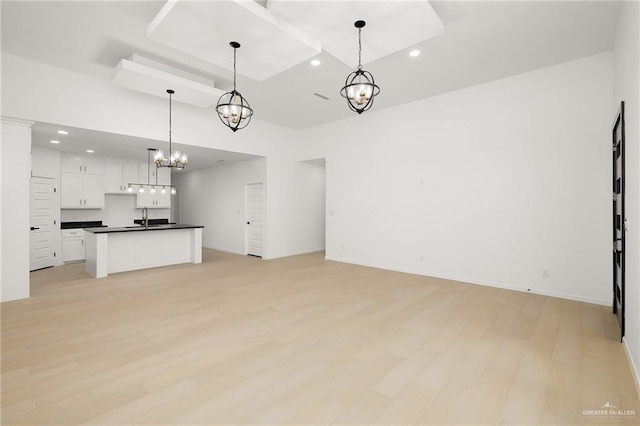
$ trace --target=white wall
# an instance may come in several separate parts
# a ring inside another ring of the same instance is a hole
[[[174,184],[180,191],[181,223],[206,224],[203,233],[203,243],[205,247],[241,254],[245,251],[244,245],[246,216],[245,211],[245,183],[265,182],[265,238],[269,243],[262,255],[266,259],[324,250],[325,241],[325,174],[323,166],[301,162],[285,157],[244,161],[174,175]]]
[[[522,290],[609,305],[611,297],[610,219],[610,137],[612,90],[612,53],[605,53],[378,112],[374,109],[365,114],[304,131],[299,139],[309,141],[305,151],[308,158],[327,157],[327,258],[341,261]],[[543,278],[545,268],[551,276]]]
[[[62,264],[62,249],[60,225],[61,220],[60,209],[60,192],[61,152],[36,146],[31,146],[31,176],[44,177],[53,179],[56,190],[53,199],[53,218],[55,221],[53,228],[53,234],[54,252],[56,253],[55,262],[56,266]]]
[[[620,102],[625,100],[626,186],[625,193],[626,199],[625,212],[629,222],[629,230],[626,234],[626,333],[625,340],[632,363],[637,386],[640,393],[640,377],[638,373],[640,368],[640,121],[640,4],[636,2],[624,2],[621,8],[615,43],[614,56],[614,104],[609,115],[611,122]]]
[[[291,255],[320,251],[325,248],[325,171],[323,167],[299,161],[296,157],[291,155],[296,151],[293,147],[280,156],[269,158],[267,162],[268,190],[268,200],[267,207],[270,233],[268,240],[270,244],[268,250],[268,258],[274,258]],[[275,241],[273,235],[279,236]]]
[[[183,172],[174,174],[172,183],[180,190],[180,199],[181,223],[204,225],[202,240],[204,247],[240,254],[244,254],[245,225],[246,221],[245,208],[245,184],[254,183],[266,182],[266,159],[261,158],[222,165],[200,170]],[[265,185],[265,192],[268,192],[268,185]]]
[[[3,116],[1,126],[0,161],[1,166],[0,177],[1,192],[0,201],[0,239],[1,243],[0,302],[15,300],[29,297],[30,292],[29,283],[29,185],[30,173],[31,123],[19,120],[13,120]]]

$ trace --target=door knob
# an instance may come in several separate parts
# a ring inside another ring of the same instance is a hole
[[[30,227],[30,230],[37,230],[41,228],[38,227]]]

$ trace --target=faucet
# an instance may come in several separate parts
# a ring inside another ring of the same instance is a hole
[[[145,229],[148,229],[148,211],[146,207],[142,209],[142,221],[145,227]]]

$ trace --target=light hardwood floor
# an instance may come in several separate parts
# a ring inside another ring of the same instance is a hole
[[[318,253],[268,261],[204,249],[202,263],[114,274],[104,279],[93,279],[84,270],[84,264],[72,264],[31,273],[31,299],[2,304],[2,424],[318,424],[522,424],[639,423],[640,405],[614,317],[607,307],[327,261]],[[598,410],[608,402],[623,410],[635,410],[636,416],[593,416],[583,410]]]

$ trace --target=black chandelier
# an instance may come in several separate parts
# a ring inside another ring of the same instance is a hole
[[[358,20],[353,24],[358,30],[358,43],[359,47],[358,54],[358,68],[347,76],[344,87],[340,91],[341,96],[347,99],[349,108],[359,114],[370,109],[373,104],[374,97],[380,93],[380,88],[376,85],[373,77],[371,73],[362,69],[361,58],[361,33],[362,29],[367,23],[362,20]]]
[[[169,154],[170,158],[168,160],[164,158],[164,154],[162,150],[156,150],[154,156],[154,161],[157,167],[164,167],[180,169],[184,169],[187,164],[188,160],[187,154],[179,151],[172,151],[172,95],[175,93],[174,90],[168,89],[167,92],[169,95]]]
[[[253,112],[247,101],[236,89],[236,49],[241,46],[238,42],[232,41],[229,45],[234,49],[233,76],[233,90],[224,94],[220,97],[216,106],[216,111],[221,121],[234,132],[247,126],[251,119]]]

